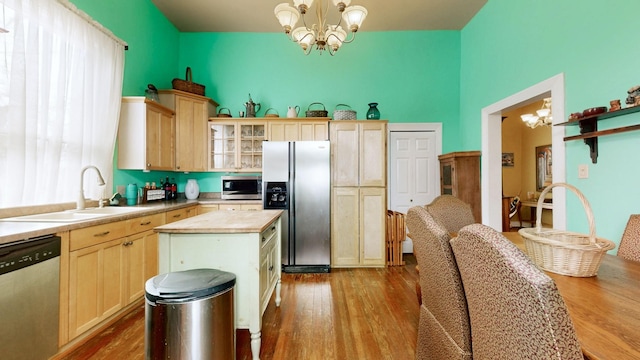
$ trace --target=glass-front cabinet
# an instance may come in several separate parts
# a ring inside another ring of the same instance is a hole
[[[209,171],[216,171],[251,172],[262,171],[262,143],[266,138],[266,123],[258,121],[217,121],[209,121],[209,144],[210,148],[209,155]]]

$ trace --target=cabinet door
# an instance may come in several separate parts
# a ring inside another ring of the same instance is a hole
[[[359,226],[359,193],[358,188],[353,187],[339,188],[333,187],[331,225],[332,233],[331,266],[351,266],[358,265],[360,261]]]
[[[123,258],[125,281],[124,280],[125,292],[125,306],[143,297],[144,295],[144,283],[146,279],[145,256],[145,237],[148,232],[127,237],[122,244],[123,248]]]
[[[454,165],[453,161],[441,161],[441,193],[443,194],[456,195],[453,193],[454,185],[453,187],[454,178],[453,174],[454,170]]]
[[[149,279],[159,274],[159,252],[158,243],[159,235],[153,231],[145,233],[144,240],[144,272],[143,293],[144,291],[144,283]]]
[[[173,114],[158,110],[155,106],[147,104],[146,125],[146,139],[147,143],[146,148],[146,169],[151,170],[165,170],[172,171],[175,167],[175,123]]]
[[[118,239],[70,252],[69,267],[69,339],[74,338],[119,310],[123,307],[124,294],[122,266],[122,239]]]
[[[299,132],[300,124],[297,122],[278,122],[270,121],[268,126],[269,130],[269,141],[292,141],[305,140],[299,138]]]
[[[359,124],[359,135],[360,139],[359,144],[359,152],[360,156],[359,165],[359,186],[386,186],[386,122],[380,122],[372,121],[370,122],[363,122]]]
[[[306,141],[324,141],[329,139],[328,128],[328,121],[321,122],[299,122],[299,140]]]
[[[251,123],[240,123],[238,127],[240,137],[239,142],[240,146],[237,150],[238,154],[237,171],[244,172],[258,172],[262,171],[262,143],[266,138],[266,131],[267,125],[263,122],[253,122]]]
[[[235,171],[236,167],[236,123],[232,122],[231,123],[219,122],[209,122],[209,162],[209,171]]]
[[[370,266],[374,265],[381,266],[385,266],[386,255],[385,251],[386,223],[386,189],[379,187],[362,187],[360,190],[360,197],[359,201],[360,211],[360,227],[361,261],[362,265]]]
[[[354,122],[346,122],[342,123],[333,121],[330,127],[332,160],[333,171],[332,172],[332,186],[359,186],[359,140],[358,124]]]
[[[183,171],[207,171],[207,135],[208,105],[206,99],[200,100],[186,97],[179,95],[175,95],[176,127],[176,170]]]

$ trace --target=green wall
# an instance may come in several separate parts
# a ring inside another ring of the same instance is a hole
[[[640,70],[636,64],[640,54],[640,49],[633,35],[640,11],[640,2],[627,0],[602,1],[598,0],[529,0],[525,1],[490,0],[461,32],[461,96],[460,103],[462,150],[481,148],[481,109],[559,73],[565,73],[565,119],[573,112],[596,106],[608,106],[611,99],[625,99],[629,88],[640,83]],[[582,141],[566,141],[566,180],[581,190],[589,201],[596,221],[596,231],[598,235],[618,242],[630,213],[639,213],[640,187],[637,186],[640,169],[637,155],[640,151],[639,131],[599,137],[599,155],[597,164],[591,164],[588,148]],[[567,193],[567,229],[580,232],[588,232],[585,210],[572,193]],[[640,113],[599,122],[600,129],[640,123]],[[577,179],[578,164],[589,164],[589,179]],[[577,127],[566,128],[566,136],[578,133]]]

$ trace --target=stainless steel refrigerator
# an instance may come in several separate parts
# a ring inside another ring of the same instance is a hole
[[[330,141],[310,141],[290,142],[264,141],[263,146],[263,171],[262,175],[263,191],[263,204],[265,209],[284,209],[282,219],[282,256],[283,272],[329,272],[330,261]]]

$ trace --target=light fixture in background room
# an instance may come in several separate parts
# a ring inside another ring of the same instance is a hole
[[[535,128],[542,125],[544,126],[548,126],[552,125],[552,112],[551,114],[552,98],[544,98],[542,108],[536,111],[537,115],[529,114],[525,114],[521,115],[521,119],[531,128]]]
[[[310,26],[306,22],[305,15],[312,5],[314,0],[293,0],[293,6],[287,3],[282,3],[276,6],[274,12],[277,19],[283,27],[285,32],[292,40],[300,45],[307,56],[314,46],[321,53],[327,49],[332,56],[345,43],[351,43],[355,38],[355,34],[361,26],[368,13],[366,8],[358,5],[348,6],[352,0],[331,0],[341,16],[336,25],[327,23],[327,17],[329,9],[329,1],[317,0],[316,7],[317,22]],[[341,25],[343,21],[345,26],[352,36],[347,40],[347,32]],[[302,16],[303,26],[295,28],[294,27]]]

